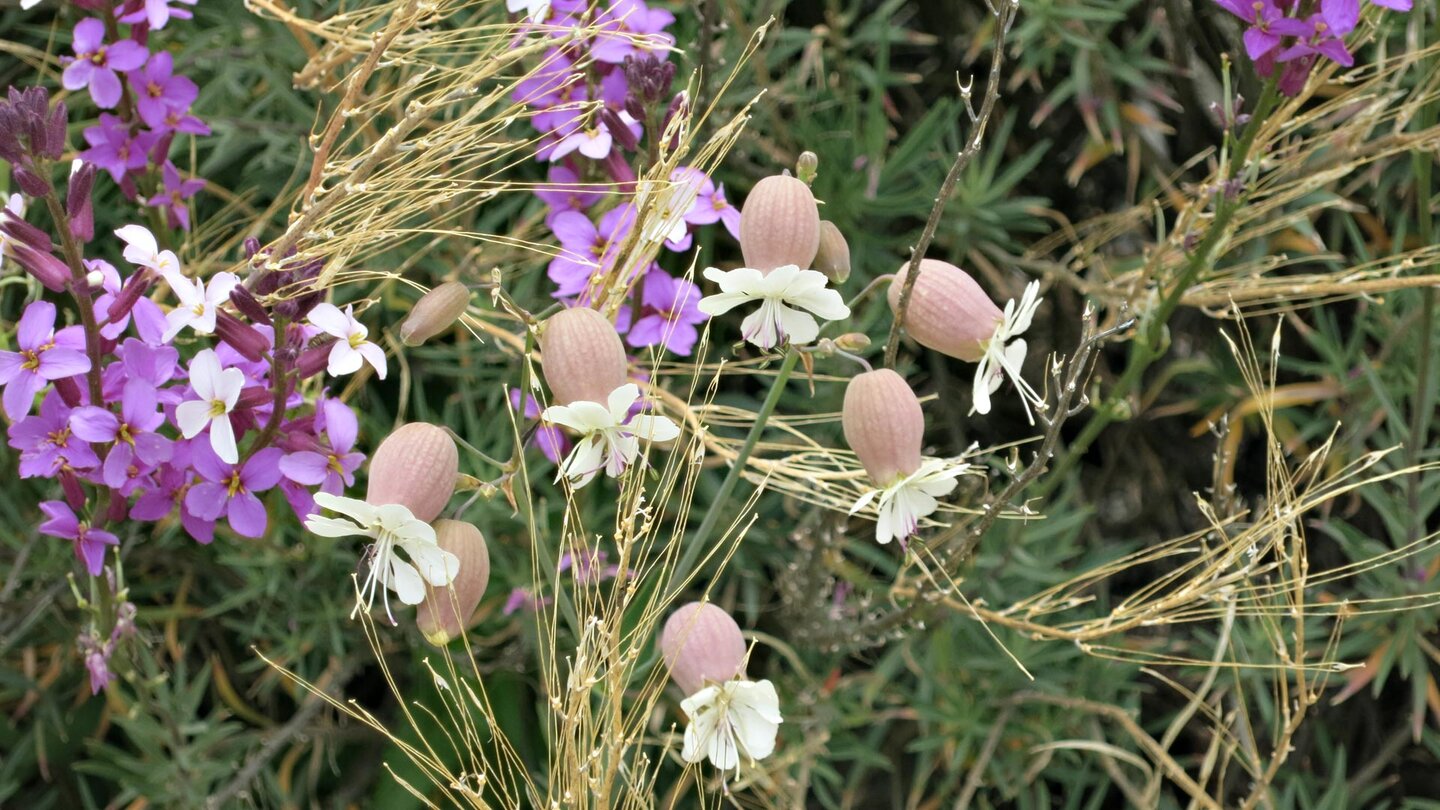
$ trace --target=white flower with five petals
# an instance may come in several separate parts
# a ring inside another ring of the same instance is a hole
[[[113,231],[126,245],[122,256],[133,265],[150,268],[163,275],[181,272],[181,266],[176,254],[169,250],[160,250],[156,239],[152,232],[139,224],[130,224]]]
[[[377,590],[384,590],[383,603],[392,624],[397,624],[389,607],[388,594],[392,589],[406,605],[419,605],[426,597],[426,583],[435,588],[443,588],[449,585],[458,573],[460,564],[456,555],[439,547],[434,528],[414,516],[406,506],[398,504],[373,505],[364,501],[318,492],[314,496],[317,506],[345,515],[348,520],[313,514],[306,518],[305,527],[313,533],[325,537],[365,536],[375,540],[368,553],[369,571],[355,610],[372,608]],[[397,549],[405,552],[408,562],[395,555]]]
[[[814,341],[820,331],[816,316],[828,322],[849,317],[850,311],[837,291],[827,288],[828,279],[822,273],[786,264],[766,274],[750,267],[724,271],[712,267],[704,271],[704,277],[720,285],[721,293],[703,298],[698,304],[699,310],[713,317],[723,314],[738,306],[754,301],[760,302],[760,308],[746,317],[742,323],[743,338],[761,349],[770,349],[787,341],[799,345]]]
[[[190,385],[198,399],[181,402],[176,406],[175,419],[185,439],[193,438],[208,427],[211,447],[221,460],[229,464],[237,464],[239,459],[236,441],[229,415],[234,408],[245,383],[245,376],[242,370],[235,368],[223,369],[216,353],[211,349],[204,349],[197,353],[189,366]]]
[[[377,345],[368,341],[368,329],[354,317],[352,304],[343,312],[330,303],[322,303],[315,306],[308,315],[310,323],[325,333],[337,338],[328,357],[328,371],[333,376],[341,376],[353,373],[361,369],[362,361],[371,364],[380,379],[385,379],[387,369],[384,351]]]
[[[893,539],[904,541],[918,531],[919,520],[935,512],[938,507],[938,499],[952,492],[957,486],[956,478],[971,471],[970,464],[953,462],[942,459],[925,458],[914,472],[881,489],[870,489],[851,506],[850,514],[856,514],[878,500],[877,510],[876,539],[880,544],[887,544]]]
[[[697,763],[708,757],[712,764],[723,771],[734,769],[738,775],[742,757],[752,762],[769,756],[774,750],[779,726],[783,721],[775,688],[768,680],[753,682],[735,678],[723,684],[711,684],[682,701],[681,707],[690,719],[684,735],[684,744],[681,755],[686,762]]]
[[[182,274],[178,269],[162,271],[163,276],[178,300],[178,305],[166,315],[167,327],[161,338],[167,343],[187,326],[193,328],[197,333],[207,335],[215,332],[218,310],[228,301],[232,291],[241,282],[237,276],[228,272],[217,273],[206,283],[199,279],[192,279]]]
[[[990,396],[999,389],[1006,375],[1012,380],[1020,393],[1030,424],[1034,423],[1032,405],[1043,406],[1043,399],[1022,377],[1022,368],[1028,346],[1024,339],[1016,339],[1028,329],[1040,302],[1038,281],[1032,281],[1026,287],[1019,303],[1012,299],[1006,304],[1001,321],[992,338],[984,344],[984,354],[979,360],[974,381],[972,413],[988,414],[991,408]]]
[[[549,406],[541,415],[544,422],[569,428],[581,437],[569,455],[562,461],[556,480],[567,478],[576,489],[585,486],[603,469],[612,478],[621,476],[639,457],[641,440],[664,442],[677,438],[680,433],[679,427],[667,417],[642,414],[630,416],[630,409],[641,397],[637,384],[629,383],[616,388],[608,397],[606,404],[580,400],[565,406]]]

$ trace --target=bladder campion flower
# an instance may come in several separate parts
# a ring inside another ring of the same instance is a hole
[[[557,405],[568,405],[576,401],[606,402],[610,394],[625,383],[628,373],[628,365],[623,344],[613,324],[593,309],[576,307],[561,311],[548,319],[542,326],[538,339],[543,361],[542,371]]]
[[[458,468],[458,449],[453,438],[442,428],[425,422],[411,422],[391,433],[377,448],[370,462],[366,500],[372,504],[398,503],[404,506],[420,521],[432,521],[439,515],[454,492]]]
[[[631,408],[641,399],[639,387],[632,382],[617,388],[609,394],[604,405],[596,401],[578,400],[569,405],[555,405],[545,409],[541,416],[545,422],[571,429],[580,436],[574,448],[560,465],[556,480],[567,478],[576,489],[585,486],[603,469],[612,478],[619,477],[635,462],[640,452],[640,441],[666,442],[677,438],[680,433],[679,427],[667,417],[642,414],[630,415]]]
[[[753,682],[744,678],[745,643],[739,627],[726,611],[709,603],[690,603],[679,608],[665,623],[660,642],[663,657],[677,685],[688,695],[680,705],[689,719],[681,755],[686,762],[697,763],[708,757],[712,764],[723,771],[735,770],[738,776],[742,758],[753,762],[769,756],[774,751],[779,725],[783,722],[776,690],[768,680]]]

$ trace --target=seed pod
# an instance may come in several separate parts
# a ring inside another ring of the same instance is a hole
[[[431,289],[414,304],[399,330],[402,343],[411,347],[418,346],[450,328],[469,306],[470,290],[460,281],[447,281]]]
[[[984,352],[983,343],[992,337],[1004,314],[969,274],[954,265],[937,260],[925,259],[920,263],[919,272],[906,309],[904,328],[911,337],[925,347],[968,362],[978,361]],[[908,263],[900,269],[888,291],[888,300],[893,313],[898,315],[900,299],[908,272]]]
[[[859,374],[847,386],[843,406],[842,421],[845,438],[877,486],[887,486],[896,479],[913,473],[920,466],[924,427],[924,416],[919,402],[910,387],[900,375],[888,368]]]
[[[552,392],[555,404],[566,405],[582,400],[605,404],[610,393],[626,383],[628,370],[624,347],[614,325],[597,312],[586,307],[576,307],[561,311],[547,320],[538,338],[543,360],[543,374]]]
[[[819,246],[820,230],[818,207],[808,186],[793,176],[777,175],[762,179],[752,190],[742,208],[739,239],[746,266],[766,274],[780,266],[795,265],[803,269],[811,268]]]
[[[841,284],[847,280],[851,272],[850,251],[846,239],[837,227],[829,221],[820,221],[820,235],[817,254],[814,260],[814,269],[824,274],[834,283]]]
[[[448,502],[455,488],[458,471],[458,450],[454,441],[444,429],[429,423],[416,422],[405,425],[392,433],[377,447],[370,461],[366,501],[373,505],[398,504],[406,506],[417,519],[427,522],[434,520]]]
[[[739,626],[728,613],[714,604],[694,602],[684,605],[669,617],[662,631],[660,643],[662,654],[675,682],[687,696],[696,693],[708,682],[722,683],[742,674],[746,648]]]
[[[418,607],[416,617],[417,626],[428,642],[436,646],[443,646],[464,633],[487,587],[490,573],[490,561],[486,542],[480,531],[470,523],[451,520],[439,520],[433,524],[440,549],[456,554],[459,559],[459,567],[457,575],[448,587],[434,590]]]

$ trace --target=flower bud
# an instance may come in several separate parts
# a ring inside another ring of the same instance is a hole
[[[969,274],[954,265],[937,260],[925,259],[920,263],[919,270],[906,310],[904,325],[906,332],[922,346],[968,362],[978,361],[984,352],[983,343],[992,337],[1003,318],[1003,313]],[[908,262],[897,274],[888,291],[888,300],[893,313],[898,315],[900,300],[908,272]]]
[[[119,293],[113,299],[107,311],[107,318],[112,323],[117,323],[129,315],[138,301],[150,288],[154,279],[154,271],[149,268],[142,268],[126,280]]]
[[[814,269],[826,275],[830,280],[838,285],[846,281],[851,273],[850,251],[847,241],[836,225],[828,221],[821,221],[820,226],[818,250],[814,262]]]
[[[83,162],[70,176],[67,190],[66,211],[72,236],[82,242],[88,242],[94,237],[94,224],[92,198],[93,185],[97,170],[93,163]]]
[[[259,385],[254,385],[243,388],[236,402],[235,411],[241,411],[261,407],[273,402],[273,395],[267,387]],[[287,429],[292,429],[293,423],[287,423]]]
[[[217,313],[215,332],[219,338],[250,362],[259,362],[264,358],[265,352],[271,347],[265,335],[228,312],[220,309]]]
[[[268,312],[251,291],[242,284],[234,287],[230,296],[230,301],[240,313],[246,316],[254,323],[272,326],[272,321]]]
[[[636,134],[614,109],[607,106],[602,108],[599,116],[616,144],[626,151],[635,151],[639,145],[639,140]]]
[[[902,377],[889,368],[859,374],[847,385],[842,412],[842,422],[845,438],[877,486],[887,486],[895,480],[914,472],[920,466],[924,427],[924,416],[918,399]]]
[[[818,157],[813,151],[805,151],[798,157],[796,165],[796,174],[801,181],[808,185],[812,184],[818,173]]]
[[[297,372],[299,379],[307,379],[316,375],[328,367],[328,357],[333,347],[334,339],[328,339],[317,345],[304,349],[300,354],[297,361]]]
[[[597,312],[586,307],[576,307],[561,311],[547,320],[542,327],[539,338],[544,376],[552,392],[554,404],[567,405],[580,400],[605,403],[610,393],[626,383],[628,369],[624,347],[614,325]]]
[[[45,197],[51,190],[50,182],[40,175],[23,166],[17,165],[12,168],[12,177],[18,187],[27,195],[33,197]]]
[[[70,269],[51,253],[34,250],[27,244],[12,242],[10,246],[10,255],[16,262],[48,289],[55,292],[63,292],[70,279]]]
[[[695,694],[708,682],[723,683],[743,673],[746,645],[739,626],[728,613],[714,604],[694,602],[684,605],[669,617],[662,631],[660,642],[663,657],[675,682],[687,696]]]
[[[455,554],[459,559],[458,573],[448,587],[435,589],[418,607],[416,618],[417,626],[430,644],[442,647],[461,635],[467,627],[487,587],[490,574],[490,562],[486,542],[480,531],[470,523],[451,520],[439,520],[434,523],[437,543],[441,549]]]
[[[86,504],[86,497],[85,492],[77,476],[69,467],[62,469],[58,476],[67,504],[77,513],[82,513]]]
[[[742,207],[739,239],[746,266],[766,274],[780,266],[795,265],[803,269],[810,269],[819,247],[820,231],[818,207],[808,186],[797,178],[782,175],[763,178],[753,189]]]
[[[834,339],[835,346],[843,351],[854,353],[863,351],[871,346],[871,339],[863,333],[853,332],[843,334]]]
[[[73,408],[85,403],[85,394],[75,377],[66,377],[53,381],[56,391],[66,405]]]
[[[454,441],[444,429],[429,423],[413,422],[403,426],[389,435],[376,449],[370,461],[366,501],[373,505],[398,504],[406,506],[417,519],[427,522],[433,521],[447,504],[455,488],[458,471],[458,450]]]
[[[426,292],[412,307],[409,314],[400,326],[399,332],[403,344],[411,347],[418,346],[450,328],[467,309],[470,301],[470,290],[460,281],[447,281]]]

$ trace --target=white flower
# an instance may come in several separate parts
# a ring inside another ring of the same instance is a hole
[[[184,437],[190,439],[209,427],[210,444],[219,458],[229,464],[239,463],[238,450],[229,415],[234,408],[245,382],[244,372],[237,368],[223,369],[216,353],[211,349],[205,349],[196,354],[190,365],[190,385],[199,399],[182,402],[176,407],[175,417]]]
[[[1027,286],[1018,305],[1014,299],[1007,302],[1001,322],[993,336],[984,346],[984,353],[979,361],[974,382],[972,412],[989,413],[991,408],[990,397],[1001,385],[1005,376],[1011,379],[1019,390],[1030,424],[1034,423],[1031,404],[1042,405],[1044,400],[1022,377],[1022,368],[1027,350],[1026,340],[1018,339],[1006,344],[1026,331],[1040,302],[1038,281],[1032,281]]]
[[[737,679],[722,684],[707,686],[684,700],[680,705],[691,720],[684,734],[684,744],[681,756],[686,762],[697,763],[708,757],[713,765],[722,770],[735,769],[738,774],[742,754],[750,761],[763,759],[773,753],[779,726],[783,721],[775,688],[768,680],[753,682]]]
[[[41,0],[20,0],[20,7],[27,10],[32,8],[38,4]]]
[[[717,316],[749,301],[761,301],[761,307],[742,321],[742,334],[746,340],[763,349],[770,349],[786,341],[796,344],[807,344],[818,336],[819,326],[812,314],[828,321],[849,317],[850,312],[839,293],[826,287],[828,279],[817,271],[800,269],[796,264],[777,267],[766,275],[751,267],[725,271],[713,267],[704,270],[704,277],[719,284],[721,293],[703,298],[697,307],[708,315]]]
[[[864,509],[878,498],[876,533],[876,541],[886,545],[893,539],[904,540],[917,532],[920,519],[932,514],[938,507],[937,498],[947,495],[957,487],[956,478],[971,471],[970,464],[952,462],[941,459],[926,458],[915,471],[882,489],[870,489],[854,503],[850,511],[852,515]]]
[[[696,204],[699,188],[696,182],[684,181],[665,183],[663,188],[654,192],[654,209],[641,228],[641,241],[653,246],[665,242],[681,245],[689,234],[686,216]],[[651,188],[661,184],[651,183]],[[643,204],[636,207],[644,208]]]
[[[384,351],[378,345],[367,341],[368,329],[354,318],[352,304],[343,313],[332,304],[322,303],[315,306],[308,315],[310,323],[325,333],[337,338],[328,357],[328,371],[333,376],[341,376],[353,373],[360,369],[363,361],[369,363],[375,370],[378,377],[383,380],[387,371]]]
[[[581,439],[561,464],[557,478],[568,478],[575,488],[583,487],[603,468],[611,478],[620,476],[639,456],[641,439],[658,442],[671,441],[680,435],[679,427],[667,417],[640,414],[630,418],[629,409],[641,398],[637,384],[629,383],[619,387],[610,394],[606,405],[582,400],[567,406],[549,406],[542,414],[542,420],[569,428],[580,434]]]
[[[4,206],[4,211],[12,215],[17,219],[23,219],[26,211],[26,205],[24,197],[19,193],[12,193]],[[7,255],[9,238],[0,230],[0,261]],[[1,212],[0,217],[5,216]]]
[[[192,279],[180,273],[178,269],[160,271],[180,302],[166,316],[167,327],[161,338],[167,343],[188,325],[199,334],[210,334],[215,331],[218,309],[228,301],[231,293],[240,282],[237,276],[228,272],[220,272],[210,279],[208,285],[200,279]],[[125,251],[128,259],[130,249]]]
[[[530,20],[537,23],[542,22],[548,17],[551,4],[551,0],[507,0],[507,10],[512,13],[523,11]]]
[[[305,525],[311,533],[326,537],[366,536],[375,540],[368,553],[369,569],[356,610],[362,605],[368,610],[372,607],[377,589],[385,589],[383,600],[391,624],[396,624],[388,603],[388,591],[393,590],[404,604],[417,605],[424,601],[426,594],[425,582],[436,588],[443,588],[453,581],[459,570],[459,557],[438,547],[434,528],[414,516],[407,507],[399,504],[372,505],[363,501],[317,492],[314,497],[317,505],[346,516],[350,521],[313,514],[306,518]],[[404,551],[411,561],[407,562],[395,554],[397,548]]]
[[[123,258],[137,266],[148,267],[166,276],[171,273],[179,274],[181,270],[180,262],[174,253],[169,250],[161,251],[153,234],[141,225],[131,224],[113,231],[127,246],[123,252]]]
[[[595,160],[603,160],[611,151],[614,141],[614,137],[606,123],[599,115],[595,115],[588,126],[582,126],[556,143],[549,156],[550,162],[556,162],[576,151],[585,156]],[[629,113],[622,110],[618,114],[619,119],[633,131],[638,122]]]

